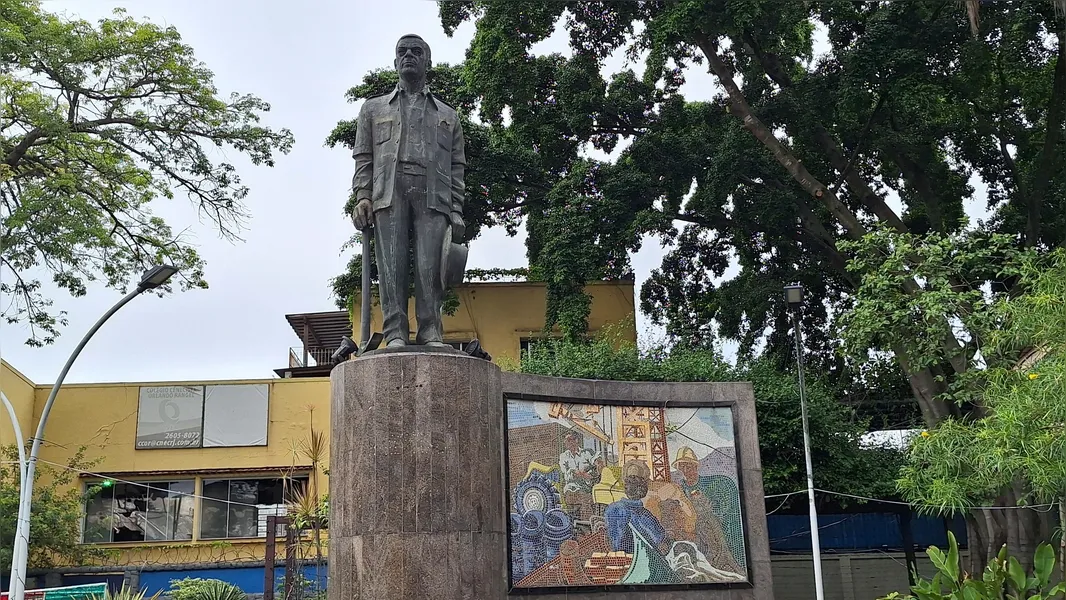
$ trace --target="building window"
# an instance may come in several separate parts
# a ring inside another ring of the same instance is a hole
[[[192,479],[183,481],[124,483],[97,482],[86,484],[91,496],[87,499],[82,540],[87,543],[192,540],[195,483]]]
[[[200,539],[217,539],[266,537],[266,520],[269,515],[286,515],[286,504],[306,488],[308,477],[248,479],[204,479],[203,484],[200,519]]]
[[[538,358],[543,352],[548,357],[554,356],[554,345],[551,338],[520,338],[520,358],[527,358],[531,352],[537,353]]]

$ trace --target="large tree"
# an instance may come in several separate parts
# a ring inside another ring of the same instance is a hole
[[[456,79],[467,115],[475,110],[490,139],[505,140],[524,161],[519,168],[479,181],[479,188],[525,218],[531,272],[548,282],[548,321],[576,338],[583,334],[588,312],[585,282],[629,272],[628,256],[649,233],[669,246],[662,265],[642,287],[642,308],[688,346],[712,346],[724,337],[740,340],[742,357],[762,353],[781,362],[791,353],[790,319],[780,296],[784,283],[802,282],[811,298],[804,316],[812,364],[836,377],[864,382],[885,371],[843,357],[837,322],[861,292],[865,270],[855,268],[852,243],[886,241],[876,233],[957,235],[971,227],[963,207],[982,201],[969,182],[976,177],[986,185],[989,217],[982,230],[1007,234],[1016,246],[1043,249],[1066,241],[1063,119],[1066,105],[1066,28],[1055,1],[1035,0],[981,5],[969,1],[965,11],[953,0],[917,0],[913,2],[661,0],[626,2],[463,0],[441,4],[441,20],[447,32],[472,19],[477,31]],[[981,400],[958,406],[952,387],[973,365],[982,340],[941,313],[936,324],[880,332],[877,360],[890,357],[929,425],[979,409]],[[1009,518],[985,530],[972,518],[975,572],[1004,536],[1032,546],[1032,528]],[[974,292],[993,282],[992,293],[1006,293],[1015,282],[986,267],[945,274],[951,289]],[[689,101],[678,92],[692,69],[708,69],[724,92],[709,101]],[[906,303],[937,299],[937,288],[905,272],[891,281]],[[563,26],[569,33],[571,56],[535,54],[531,48]],[[606,58],[622,51],[644,68],[603,74]],[[813,41],[819,25],[827,32],[828,49],[815,58]],[[612,161],[593,160],[586,150],[612,151],[627,143]],[[1018,493],[1006,489],[999,503],[1016,501]],[[739,271],[722,280],[732,262]]]
[[[88,281],[98,280],[119,289],[152,265],[164,261],[180,268],[183,287],[205,287],[204,262],[187,239],[152,212],[156,201],[185,195],[225,238],[236,239],[247,214],[243,201],[248,193],[234,167],[213,155],[217,148],[233,148],[254,163],[272,166],[276,152],[288,153],[294,139],[288,130],[274,130],[258,123],[270,105],[253,95],[221,97],[206,66],[199,62],[175,29],[132,19],[117,10],[114,17],[94,23],[62,17],[43,10],[38,0],[3,0],[0,4],[0,268],[0,292],[14,300],[4,317],[31,326],[30,345],[53,342],[64,317],[50,308],[51,298],[42,293],[38,275],[45,274],[59,287],[76,296],[84,295]]]
[[[899,485],[907,498],[929,511],[952,512],[996,504],[1002,489],[1015,489],[1021,505],[1057,505],[1058,510],[1012,507],[1005,510],[1019,514],[1018,524],[1039,529],[1038,513],[1059,513],[1060,523],[1066,523],[1066,413],[1066,305],[1066,251],[1060,248],[1046,255],[1011,249],[1011,239],[1000,236],[975,240],[945,238],[917,240],[892,235],[894,252],[883,253],[884,243],[864,244],[858,251],[861,261],[874,263],[864,278],[864,287],[878,287],[878,291],[867,289],[848,318],[848,339],[856,351],[867,352],[882,332],[899,328],[888,323],[906,321],[911,328],[940,327],[939,314],[951,314],[981,341],[981,359],[953,384],[951,392],[960,404],[976,406],[966,417],[948,418],[914,440],[908,466],[903,470]],[[983,269],[998,262],[997,272],[1018,279],[1011,295],[992,299],[982,292],[957,289],[947,281],[946,273],[962,273],[973,278],[973,268]],[[911,272],[930,282],[928,291],[912,299],[898,293],[892,279],[906,255]],[[1007,534],[1007,538],[993,540],[996,545],[1012,541],[1018,552],[1034,551],[1016,531],[997,532],[984,528],[981,535]],[[914,355],[933,357],[942,355],[936,344],[913,348]],[[1003,510],[976,509],[985,522],[1003,519]],[[1066,570],[1066,536],[1060,538],[1060,559]]]

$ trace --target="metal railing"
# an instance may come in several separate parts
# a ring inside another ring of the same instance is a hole
[[[304,362],[304,347],[291,347],[289,350],[289,368],[295,368],[330,365],[331,357],[335,349],[315,348],[308,348],[306,365]]]

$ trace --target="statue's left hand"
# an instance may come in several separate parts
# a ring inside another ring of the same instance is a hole
[[[457,212],[450,212],[450,222],[452,229],[452,239],[453,243],[461,243],[465,235],[465,224],[461,213]]]

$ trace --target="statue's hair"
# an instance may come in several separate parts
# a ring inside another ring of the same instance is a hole
[[[432,64],[432,52],[430,47],[428,43],[420,36],[416,34],[406,34],[401,36],[397,42],[397,46],[400,41],[407,39],[413,39],[419,41],[423,48],[424,48],[427,60],[427,63]]]

